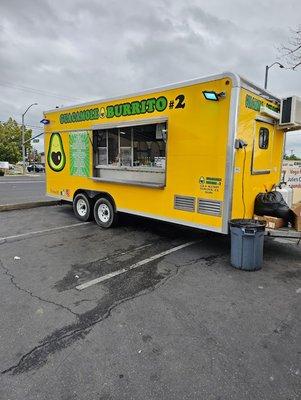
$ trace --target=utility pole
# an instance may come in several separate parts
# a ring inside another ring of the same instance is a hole
[[[29,109],[33,106],[39,104],[37,103],[32,103],[25,111],[22,115],[22,160],[23,170],[23,174],[24,176],[26,172],[25,157],[25,126],[24,122],[25,118],[25,115]]]

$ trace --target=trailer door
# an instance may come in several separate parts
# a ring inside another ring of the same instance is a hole
[[[266,122],[260,121],[255,121],[254,136],[253,146],[252,163],[252,174],[267,174],[271,173],[272,165],[273,144],[274,140],[274,125]]]

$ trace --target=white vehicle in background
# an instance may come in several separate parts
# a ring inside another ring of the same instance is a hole
[[[9,170],[9,163],[5,161],[0,161],[0,176],[4,176],[5,172],[8,170]]]
[[[0,169],[4,170],[8,170],[10,169],[10,165],[9,162],[5,161],[0,161]]]

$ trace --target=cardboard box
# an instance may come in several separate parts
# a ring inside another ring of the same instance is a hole
[[[293,204],[295,204],[299,202],[301,202],[301,186],[300,188],[294,187],[293,190]]]
[[[301,231],[301,202],[294,204],[291,208],[295,216],[294,223],[294,227],[297,231]]]
[[[263,221],[261,220],[266,221],[266,228],[273,229],[277,229],[281,228],[285,226],[285,221],[284,219],[270,216],[260,216],[254,215],[254,219],[256,220]]]

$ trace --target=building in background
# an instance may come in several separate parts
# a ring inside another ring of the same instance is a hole
[[[40,154],[41,160],[41,164],[45,165],[45,152],[41,152]]]
[[[289,186],[293,188],[293,202],[295,203],[299,201],[301,201],[301,160],[283,160],[283,163],[282,170],[284,174],[284,180]]]

